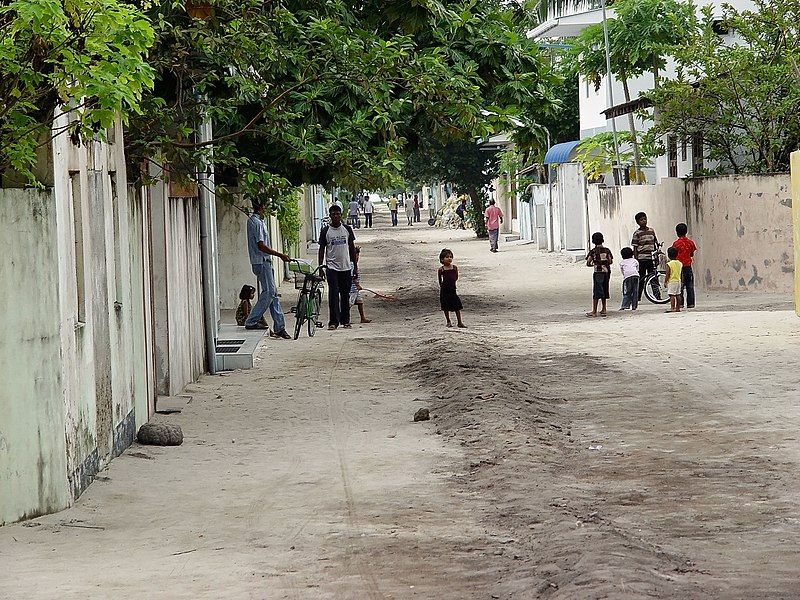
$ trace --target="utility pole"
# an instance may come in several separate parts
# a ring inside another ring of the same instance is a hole
[[[604,36],[606,65],[607,69],[607,89],[610,106],[608,108],[613,108],[614,104],[609,40],[607,19],[606,6],[606,0],[601,0],[602,16]],[[611,119],[615,157],[615,163],[612,168],[614,176],[615,182],[622,186],[625,179],[621,177],[620,168],[621,169],[618,136],[616,126],[616,118],[612,114]]]

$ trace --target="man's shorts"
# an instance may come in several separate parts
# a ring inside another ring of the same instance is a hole
[[[610,273],[593,272],[593,299],[608,299],[609,297]]]
[[[363,297],[361,292],[362,291],[358,290],[354,292],[351,291],[350,296],[350,305],[352,306],[358,304],[363,303]]]
[[[667,291],[668,295],[673,296],[677,296],[681,294],[681,281],[671,281],[673,282],[668,282],[667,287]]]

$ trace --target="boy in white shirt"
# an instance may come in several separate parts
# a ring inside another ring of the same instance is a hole
[[[639,261],[633,258],[633,251],[631,247],[626,247],[621,250],[621,256],[623,260],[620,263],[620,269],[623,277],[622,288],[622,302],[620,310],[624,310],[629,309],[636,310],[638,306],[639,272]]]

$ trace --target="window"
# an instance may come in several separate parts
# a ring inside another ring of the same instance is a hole
[[[678,177],[677,156],[677,136],[669,136],[668,139],[667,149],[668,169],[668,177],[674,178]]]
[[[699,176],[704,169],[704,139],[702,133],[693,134],[692,141],[692,174],[695,176]]]
[[[84,228],[85,207],[81,189],[79,172],[70,172],[70,191],[74,233],[77,314],[77,322],[83,325],[86,321],[86,288],[85,265]]]
[[[688,145],[686,136],[682,138],[681,147],[681,161],[685,162],[687,159],[687,145]]]

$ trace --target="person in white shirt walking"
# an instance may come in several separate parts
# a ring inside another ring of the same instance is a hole
[[[348,224],[356,228],[360,228],[359,216],[359,212],[360,206],[358,201],[354,196],[348,205]]]
[[[368,195],[364,197],[363,210],[365,218],[365,228],[372,228],[373,226],[372,222],[374,207]]]
[[[328,286],[329,306],[329,317],[328,330],[336,330],[340,325],[345,328],[350,328],[350,292],[352,284],[352,265],[356,261],[355,236],[351,227],[342,223],[342,210],[337,206],[331,206],[329,210],[330,225],[323,227],[319,236],[319,246],[318,261],[320,265],[325,263]]]

